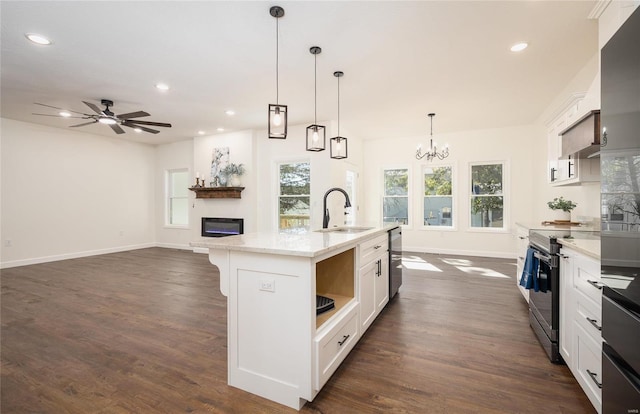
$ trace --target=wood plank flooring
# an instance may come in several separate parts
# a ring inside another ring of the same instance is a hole
[[[1,270],[1,355],[0,412],[5,413],[293,413],[293,410],[226,385],[226,298],[219,292],[219,276],[205,255],[169,249],[154,248]],[[515,263],[509,260],[405,253],[405,280],[399,294],[381,314],[313,402],[305,404],[302,413],[591,413],[595,411],[566,366],[551,365],[528,325],[526,304],[514,284]]]

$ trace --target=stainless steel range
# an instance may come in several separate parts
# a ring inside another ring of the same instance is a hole
[[[560,262],[559,258],[561,246],[558,242],[559,239],[575,239],[579,238],[584,239],[599,238],[599,233],[585,229],[578,229],[564,230],[530,230],[529,237],[529,248],[533,250],[533,254],[538,263],[537,278],[537,289],[531,289],[529,299],[529,318],[531,326],[550,359],[553,363],[564,363],[559,351],[559,314],[560,280]]]

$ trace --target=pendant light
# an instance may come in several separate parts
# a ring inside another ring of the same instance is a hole
[[[340,136],[340,94],[339,79],[345,74],[341,71],[335,71],[334,74],[338,81],[338,106],[338,112],[337,127],[338,135],[330,139],[330,158],[337,159],[343,159],[347,158],[348,154],[347,149],[347,138]]]
[[[274,6],[270,8],[270,15],[276,18],[276,104],[269,104],[268,111],[268,130],[269,138],[274,139],[286,139],[287,133],[288,116],[287,106],[279,104],[279,69],[278,65],[279,61],[279,18],[283,17],[285,13],[283,8],[278,6]]]
[[[317,46],[310,47],[310,52],[314,57],[314,123],[306,128],[306,150],[317,152],[325,150],[326,140],[326,131],[325,126],[319,125],[317,123],[317,55],[321,53],[321,48]]]
[[[416,151],[416,159],[420,160],[426,157],[429,162],[435,158],[441,160],[449,156],[449,149],[447,144],[442,152],[437,152],[437,145],[433,141],[433,118],[435,115],[435,113],[429,113],[428,115],[431,121],[430,144],[429,148],[426,152],[422,152],[422,144],[419,145]]]

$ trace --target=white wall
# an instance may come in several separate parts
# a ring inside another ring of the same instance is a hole
[[[155,176],[154,172],[155,150],[152,146],[130,142],[121,139],[98,136],[79,131],[48,127],[6,119],[2,119],[1,129],[2,161],[1,170],[2,209],[1,226],[2,231],[1,266],[8,267],[150,246],[155,242]]]
[[[182,169],[188,169],[190,178],[194,176],[193,171],[194,143],[193,139],[188,140],[157,146],[156,149],[155,172],[156,181],[155,188],[155,210],[156,242],[158,246],[171,248],[190,249],[189,244],[193,239],[192,229],[199,228],[200,222],[195,220],[190,213],[188,228],[178,228],[165,225],[167,212],[165,175],[167,170]],[[193,206],[193,198],[188,205]],[[195,180],[192,180],[189,185],[195,184]]]
[[[532,214],[532,195],[531,186],[534,160],[531,156],[532,148],[536,141],[535,129],[528,126],[487,130],[459,132],[434,136],[437,142],[450,144],[450,156],[443,161],[416,161],[415,151],[418,144],[428,145],[428,136],[402,137],[390,139],[366,141],[364,147],[365,204],[367,220],[381,223],[382,211],[382,169],[395,167],[410,168],[410,225],[403,230],[403,249],[407,251],[478,255],[498,257],[513,257],[513,226],[516,221],[528,221]],[[508,214],[505,218],[506,230],[499,232],[488,232],[470,228],[469,185],[469,163],[474,162],[495,162],[506,161],[505,186],[507,192],[506,205]],[[450,165],[454,166],[454,230],[436,230],[422,226],[422,168],[424,166]]]

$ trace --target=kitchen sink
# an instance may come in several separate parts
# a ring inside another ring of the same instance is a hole
[[[316,230],[318,232],[327,232],[348,233],[357,233],[362,232],[373,229],[375,227],[358,227],[352,226],[354,227],[336,227],[324,229]]]

